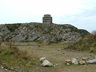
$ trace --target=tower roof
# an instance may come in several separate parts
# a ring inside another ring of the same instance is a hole
[[[51,17],[51,15],[49,14],[45,14],[44,17]]]

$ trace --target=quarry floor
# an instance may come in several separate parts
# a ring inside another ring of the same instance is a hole
[[[81,65],[76,65],[66,66],[65,64],[65,60],[69,59],[71,60],[73,58],[80,57],[78,58],[86,57],[94,59],[95,55],[95,54],[87,52],[83,51],[85,52],[72,51],[68,50],[64,50],[64,47],[67,45],[63,43],[56,44],[52,44],[50,45],[44,44],[30,43],[16,43],[16,45],[17,45],[19,49],[23,50],[27,50],[30,56],[33,55],[38,58],[38,62],[39,60],[39,58],[43,57],[47,57],[48,60],[56,66],[52,67],[44,67],[40,65],[42,64],[39,64],[31,68],[30,67],[30,72],[96,72],[96,64]]]

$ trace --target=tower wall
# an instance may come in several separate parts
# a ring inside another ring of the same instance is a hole
[[[52,19],[51,15],[47,14],[45,14],[43,18],[43,23],[46,24],[52,24]]]

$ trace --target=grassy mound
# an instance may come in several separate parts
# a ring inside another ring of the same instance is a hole
[[[1,45],[0,48],[0,58],[1,66],[2,66],[6,69],[15,71],[16,72],[17,69],[17,72],[23,68],[30,67],[28,66],[33,67],[31,66],[36,65],[36,61],[34,60],[37,58],[31,57],[29,56],[27,50],[22,51],[16,47],[12,46],[11,49],[9,45]]]
[[[70,44],[65,48],[68,49],[80,51],[88,51],[96,53],[96,34],[90,34],[84,38],[80,38],[79,40],[74,43]]]

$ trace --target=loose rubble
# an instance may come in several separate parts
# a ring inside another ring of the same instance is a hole
[[[78,65],[79,63],[79,65],[92,64],[96,64],[96,59],[89,60],[89,58],[85,57],[80,58],[82,59],[78,58],[72,58],[72,60],[65,60],[67,64],[67,65],[72,63],[73,64]]]
[[[66,62],[65,65],[69,66],[73,64],[78,65],[93,64],[95,64],[96,63],[96,59],[88,60],[90,58],[84,57],[80,58],[72,58],[72,60],[68,59],[64,61]],[[40,59],[41,65],[45,67],[50,67],[54,65],[49,61],[45,58],[47,57],[41,57]],[[56,66],[55,64],[54,66]],[[57,63],[57,65],[58,65],[58,64]]]

